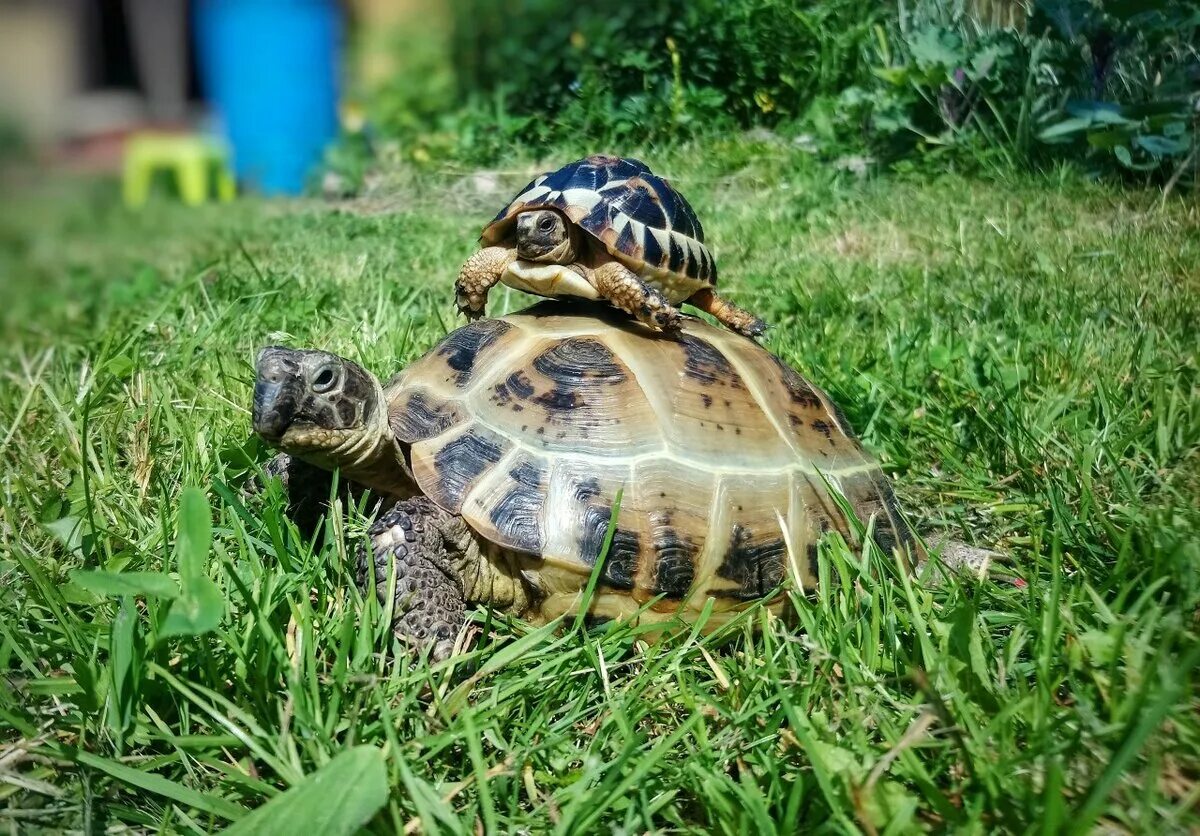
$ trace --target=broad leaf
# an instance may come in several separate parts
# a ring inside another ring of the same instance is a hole
[[[1052,141],[1085,131],[1092,126],[1092,122],[1089,118],[1079,117],[1073,117],[1062,121],[1043,130],[1039,135],[1039,139],[1046,141]]]
[[[225,611],[225,599],[219,587],[208,577],[202,576],[193,580],[182,595],[174,600],[160,630],[160,637],[166,637],[180,635],[199,635],[215,629],[220,623]]]
[[[1177,155],[1187,151],[1189,147],[1187,143],[1161,136],[1149,135],[1136,137],[1134,141],[1137,146],[1148,153],[1157,157]]]
[[[1067,103],[1066,110],[1073,117],[1087,119],[1094,123],[1115,125],[1132,124],[1134,120],[1131,120],[1125,116],[1122,106],[1114,103],[1094,100],[1072,102]]]
[[[73,553],[81,549],[83,540],[83,527],[81,519],[71,516],[66,516],[59,519],[43,524],[44,528],[56,537],[63,545],[69,553]]]
[[[366,824],[386,803],[389,793],[385,760],[382,750],[364,745],[343,752],[294,787],[275,797],[225,830],[225,834],[278,834],[309,833],[336,836],[353,834]]]
[[[935,67],[952,69],[965,63],[961,38],[954,32],[933,27],[928,27],[921,30],[910,40],[910,52],[917,65],[925,69]]]

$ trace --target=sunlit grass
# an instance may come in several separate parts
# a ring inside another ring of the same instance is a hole
[[[0,205],[0,268],[5,292],[1,370],[0,651],[0,815],[19,830],[150,828],[207,832],[263,804],[346,750],[365,743],[383,750],[391,793],[371,829],[758,832],[948,829],[1157,831],[1196,828],[1200,767],[1195,680],[1200,573],[1200,405],[1197,371],[1200,223],[1188,205],[1052,178],[854,181],[825,172],[788,150],[731,146],[652,157],[700,211],[730,295],[775,323],[766,344],[830,391],[894,476],[907,510],[925,532],[943,531],[1006,551],[1029,585],[898,583],[881,556],[826,546],[821,569],[832,582],[811,598],[797,597],[791,627],[752,610],[716,637],[688,631],[654,646],[633,626],[538,629],[474,614],[471,649],[440,669],[393,663],[386,613],[353,587],[353,547],[365,528],[360,511],[329,520],[317,545],[290,527],[277,489],[252,498],[242,491],[252,463],[269,455],[250,439],[248,410],[253,350],[270,341],[329,348],[388,376],[453,327],[450,283],[480,226],[529,175],[522,162],[503,167],[492,193],[461,173],[399,173],[372,195],[350,204],[245,202],[190,211],[164,202],[137,216],[119,209],[113,184],[71,184],[19,194]],[[216,632],[161,639],[168,600],[103,598],[71,579],[72,569],[177,572],[176,529],[182,487],[200,486],[213,506],[213,547],[207,568],[227,607]],[[524,306],[516,292],[499,292],[494,313]]]

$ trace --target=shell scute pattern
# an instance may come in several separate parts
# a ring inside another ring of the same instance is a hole
[[[704,230],[689,202],[663,179],[656,175],[641,161],[601,155],[594,155],[533,179],[484,229],[481,239],[485,245],[496,245],[511,236],[516,216],[523,211],[541,208],[556,208],[602,244],[608,252],[639,273],[643,268],[685,276],[713,286],[718,278],[715,262],[704,241]]]
[[[466,408],[495,428],[529,448],[545,454],[606,457],[638,455],[652,452],[662,446],[662,433],[652,406],[631,370],[618,360],[600,340],[582,338],[540,339],[534,337],[510,348],[504,370],[514,370],[494,383],[482,384],[466,395]]]
[[[532,554],[540,554],[545,542],[541,514],[550,474],[549,464],[539,456],[521,452],[494,471],[498,478],[491,479],[486,485],[472,491],[465,513],[472,517],[486,517],[495,528],[503,542],[511,544],[512,548]]]
[[[828,408],[827,398],[798,375],[789,380],[769,353],[734,335],[688,320],[683,341],[652,338],[565,303],[545,303],[503,320],[509,326],[479,352],[469,382],[459,388],[450,365],[453,352],[432,351],[394,380],[389,393],[397,437],[410,444],[413,471],[424,492],[499,545],[531,555],[571,577],[587,576],[599,557],[619,491],[621,499],[613,540],[600,576],[602,588],[629,593],[640,603],[664,596],[654,607],[699,606],[711,594],[723,608],[770,594],[793,570],[805,584],[814,583],[815,542],[832,529],[853,541],[854,533],[829,488],[840,490],[864,522],[874,514],[874,534],[881,547],[911,544],[911,534],[896,508],[890,483]],[[803,431],[794,428],[790,415],[801,416]],[[811,429],[823,420],[826,433]]]

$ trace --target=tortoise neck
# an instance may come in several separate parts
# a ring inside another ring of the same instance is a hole
[[[363,431],[354,442],[338,451],[338,466],[346,478],[379,494],[399,499],[416,495],[419,491],[401,446],[395,437],[387,418],[387,402],[380,384],[376,380],[374,404]]]

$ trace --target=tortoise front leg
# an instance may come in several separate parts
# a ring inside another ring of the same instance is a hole
[[[617,307],[635,316],[638,320],[656,330],[675,332],[680,328],[680,311],[659,291],[652,287],[621,263],[610,261],[595,269],[589,278],[600,296],[608,300]]]
[[[281,453],[262,466],[265,478],[279,478],[287,498],[287,516],[292,519],[303,536],[312,537],[317,531],[322,517],[329,509],[329,502],[333,487],[334,473],[307,463],[286,453]],[[265,485],[255,476],[247,486],[248,494],[259,494]]]
[[[500,279],[507,268],[517,257],[516,249],[493,246],[482,249],[469,258],[460,271],[456,284],[456,299],[458,310],[470,321],[484,316],[488,292]]]
[[[710,288],[705,288],[696,292],[686,301],[703,311],[712,315],[729,329],[748,337],[753,338],[760,336],[765,332],[767,325],[763,320],[723,298]]]
[[[393,594],[393,629],[396,635],[418,652],[428,648],[431,661],[442,661],[450,656],[457,636],[465,622],[465,607],[462,583],[456,570],[458,545],[444,537],[443,528],[448,515],[423,496],[399,502],[375,522],[369,530],[372,555],[368,557],[366,548],[360,548],[358,556],[358,583],[365,588],[370,580],[381,603],[386,604],[389,591]]]

